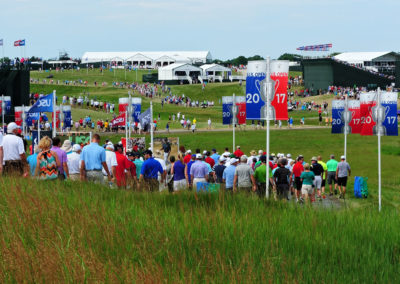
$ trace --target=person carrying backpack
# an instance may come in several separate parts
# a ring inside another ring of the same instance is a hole
[[[52,140],[47,136],[46,136],[39,141],[39,147],[42,151],[38,154],[37,159],[37,165],[36,169],[35,174],[39,179],[46,180],[54,180],[58,178],[58,168],[60,165],[57,154],[54,151],[50,150],[52,145]]]
[[[278,162],[278,167],[274,173],[273,177],[274,177],[275,182],[277,190],[278,196],[281,199],[288,199],[289,189],[289,185],[291,184],[292,180],[292,176],[290,170],[285,167],[287,164],[287,159],[283,158],[280,158]]]

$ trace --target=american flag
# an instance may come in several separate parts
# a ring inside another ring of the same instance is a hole
[[[304,51],[329,51],[330,48],[332,48],[332,43],[330,43],[328,44],[313,45],[307,46],[302,46],[297,48],[297,50]]]

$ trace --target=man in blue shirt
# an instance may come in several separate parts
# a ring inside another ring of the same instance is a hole
[[[229,162],[230,162],[230,166],[229,166],[224,170],[223,175],[223,180],[225,183],[226,190],[231,191],[233,191],[234,179],[236,167],[239,161],[239,160],[235,158],[231,158]]]
[[[29,165],[30,169],[30,173],[32,177],[33,176],[35,175],[35,171],[37,164],[37,157],[40,150],[37,144],[34,148],[34,154],[31,155],[27,157],[27,161]]]
[[[212,149],[212,153],[211,158],[215,161],[215,165],[218,165],[220,156],[217,152],[216,149]]]
[[[90,181],[103,184],[104,182],[104,177],[102,171],[103,167],[106,172],[110,182],[111,177],[106,161],[106,156],[104,147],[99,146],[100,138],[99,134],[94,134],[92,140],[91,144],[88,145],[83,148],[80,159],[81,159],[81,181]]]
[[[199,153],[197,154],[196,155],[196,162],[191,166],[190,171],[191,178],[193,179],[193,188],[197,190],[197,184],[198,182],[202,182],[204,183],[208,181],[209,173],[209,167],[208,169],[209,164],[202,161],[203,159],[202,155]]]
[[[191,166],[195,163],[196,157],[196,155],[192,155],[189,163],[187,163],[185,170],[185,175],[187,183],[189,189],[192,189],[192,180],[193,180],[190,174]]]
[[[140,188],[140,184],[143,184],[145,190],[153,192],[154,191],[158,191],[159,187],[158,177],[158,173],[162,174],[161,175],[161,183],[165,182],[164,181],[164,177],[163,173],[164,171],[160,163],[152,157],[152,151],[147,149],[144,153],[145,160],[143,164],[142,163],[139,185]]]

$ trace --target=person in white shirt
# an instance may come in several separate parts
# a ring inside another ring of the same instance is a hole
[[[72,153],[68,154],[68,158],[67,163],[69,171],[69,176],[71,180],[74,180],[79,181],[80,179],[80,158],[81,148],[79,144],[74,144],[72,147]]]
[[[112,177],[112,181],[116,180],[115,179],[116,173],[116,166],[118,165],[115,152],[114,151],[114,146],[112,142],[108,142],[106,146],[106,163],[108,167],[111,171]],[[107,182],[108,180],[107,172],[106,172],[104,168],[102,170],[104,177],[104,181]]]
[[[8,123],[7,129],[8,135],[4,136],[2,142],[1,147],[3,151],[3,156],[2,160],[4,168],[4,174],[9,175],[15,175],[27,177],[29,174],[29,167],[27,163],[25,151],[24,147],[24,143],[21,137],[17,136],[19,127],[15,122]]]
[[[159,187],[159,191],[163,191],[163,190],[167,189],[166,184],[161,182],[163,179],[165,182],[166,172],[166,168],[167,170],[166,163],[162,157],[161,159],[162,155],[161,151],[157,150],[155,154],[155,160],[157,160],[161,165],[163,170],[163,174],[162,176],[159,172],[158,175]]]
[[[208,129],[211,129],[211,120],[209,117],[208,122]]]

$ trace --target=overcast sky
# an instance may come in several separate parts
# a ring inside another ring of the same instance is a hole
[[[339,0],[335,1],[313,0],[240,0],[78,0],[57,1],[51,0],[0,0],[0,39],[4,39],[5,56],[13,57],[21,55],[21,49],[13,46],[13,40],[26,39],[26,54],[47,58],[57,57],[60,50],[64,50],[74,57],[81,57],[85,51],[160,51],[209,50],[214,58],[227,59],[242,55],[251,56],[256,54],[275,58],[284,53],[296,53],[296,47],[315,44],[333,43],[333,51],[399,51],[400,0]]]

